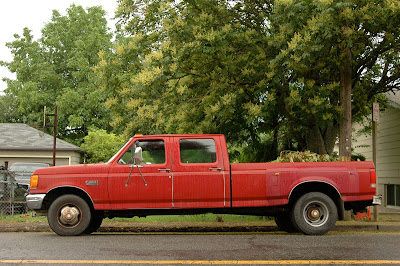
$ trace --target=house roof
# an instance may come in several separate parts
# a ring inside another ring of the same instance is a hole
[[[53,136],[45,133],[36,129],[25,124],[19,123],[0,123],[0,150],[53,150]],[[61,151],[83,151],[83,149],[77,146],[57,138],[56,143],[56,150]]]

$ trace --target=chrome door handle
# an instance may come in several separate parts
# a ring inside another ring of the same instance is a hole
[[[171,169],[158,169],[159,172],[168,172],[169,174],[170,170]]]
[[[209,168],[210,171],[222,171],[222,168]]]

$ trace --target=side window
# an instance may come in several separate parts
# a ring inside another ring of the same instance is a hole
[[[180,139],[180,157],[181,163],[212,163],[216,162],[216,150],[215,141],[212,139]]]
[[[118,164],[132,164],[134,163],[133,159],[134,151],[135,148],[134,145],[131,145],[128,150],[124,153],[122,157],[119,159]]]
[[[119,161],[119,164],[133,164],[134,162],[133,158],[134,152],[136,148],[141,147],[142,151],[143,161],[141,162],[135,162],[138,164],[161,164],[165,163],[165,145],[163,140],[141,140],[135,142],[124,154]]]

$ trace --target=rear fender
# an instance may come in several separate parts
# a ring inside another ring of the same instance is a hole
[[[336,192],[336,193],[341,199],[341,195],[339,191],[335,186],[328,182],[319,180],[306,180],[308,181],[304,181],[295,185],[290,192],[289,195],[288,199],[290,200],[290,199],[298,190],[303,189],[306,187],[308,188],[305,190],[306,194],[307,192],[311,192],[313,191],[312,188],[313,186],[318,187],[319,187],[322,185],[325,187],[329,187]],[[314,190],[314,191],[321,192],[321,191]]]
[[[314,192],[319,192],[323,193],[327,195],[335,202],[338,212],[339,219],[343,220],[344,216],[344,204],[339,191],[336,186],[328,182],[323,181],[319,180],[308,180],[300,183],[293,187],[288,197],[289,201],[289,206],[291,206],[295,203],[298,198],[307,193]]]

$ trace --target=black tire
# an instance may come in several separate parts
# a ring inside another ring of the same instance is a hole
[[[275,221],[275,222],[280,230],[290,233],[293,233],[298,232],[297,228],[293,225],[292,221],[291,221],[289,213],[285,212],[283,213],[281,213],[274,217]]]
[[[309,235],[321,235],[325,234],[334,226],[336,222],[338,217],[338,213],[337,208],[335,204],[331,198],[325,194],[318,192],[312,192],[304,195],[299,198],[295,203],[292,209],[291,214],[291,220],[293,224],[298,230],[304,234]]]
[[[98,230],[100,227],[102,223],[103,219],[103,213],[101,212],[102,213],[94,211],[92,213],[92,219],[88,227],[85,231],[84,233],[86,234],[90,234]]]
[[[76,236],[81,234],[85,232],[89,226],[91,222],[91,211],[89,206],[85,200],[78,196],[70,194],[66,194],[56,199],[50,206],[47,217],[48,217],[48,222],[52,230],[59,235],[64,236]]]

